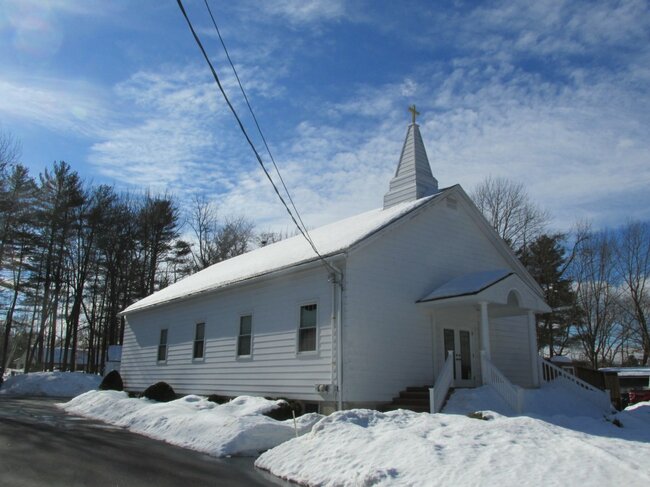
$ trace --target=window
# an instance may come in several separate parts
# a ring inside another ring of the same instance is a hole
[[[247,356],[251,355],[252,327],[252,316],[250,315],[240,316],[239,332],[237,348],[237,356]]]
[[[317,316],[317,304],[301,305],[300,312],[300,319],[298,343],[298,352],[316,351]]]
[[[205,327],[205,323],[197,323],[195,330],[195,336],[193,350],[193,359],[200,359],[204,357],[204,345]]]
[[[167,357],[167,343],[168,329],[160,329],[160,337],[159,341],[158,350],[157,360],[160,362],[166,361]]]

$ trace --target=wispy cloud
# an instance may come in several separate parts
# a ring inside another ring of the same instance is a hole
[[[362,87],[347,99],[324,107],[325,120],[299,123],[294,137],[285,149],[287,177],[310,224],[319,224],[381,205],[381,200],[397,161],[407,122],[406,106],[410,99],[420,100],[422,131],[434,173],[443,186],[461,183],[468,191],[488,175],[503,176],[525,184],[534,200],[553,213],[555,228],[567,229],[578,219],[588,217],[600,225],[616,225],[620,220],[620,208],[630,202],[641,201],[650,177],[649,141],[650,137],[650,103],[645,94],[645,87],[629,80],[625,73],[598,72],[598,76],[577,76],[569,83],[552,83],[508,63],[494,64],[466,58],[453,61],[455,68],[444,77],[435,71],[414,73],[400,82],[371,87]],[[264,215],[269,225],[282,225],[280,216],[274,221],[261,209],[271,196],[261,189],[246,194],[253,215]],[[631,204],[625,216],[645,219],[650,218],[648,205]],[[233,210],[242,202],[241,190],[235,189],[223,198],[226,209]],[[260,189],[267,183],[259,178]]]
[[[325,2],[318,0],[273,0],[256,5],[260,6],[265,13],[286,19],[293,24],[300,24],[334,20],[342,18],[345,14],[346,10],[346,2],[343,0],[330,0]]]
[[[86,82],[28,76],[16,78],[0,78],[0,113],[9,118],[14,118],[45,127],[56,133],[84,137],[95,136],[111,117],[105,93],[99,88]]]
[[[468,191],[489,174],[523,182],[534,199],[553,213],[555,227],[566,229],[578,218],[591,217],[597,225],[617,224],[623,206],[627,217],[650,218],[647,189],[650,173],[650,100],[647,95],[650,79],[649,6],[644,1],[583,3],[555,1],[495,1],[467,8],[424,9],[415,19],[406,1],[389,18],[361,5],[342,2],[278,2],[223,4],[222,13],[237,16],[229,25],[248,25],[245,33],[225,29],[226,40],[247,90],[257,110],[286,181],[307,224],[312,227],[380,205],[396,165],[409,119],[407,106],[415,102],[422,114],[419,120],[433,171],[443,187],[460,182]],[[89,159],[99,173],[122,183],[168,190],[185,199],[200,191],[215,199],[224,215],[246,215],[265,228],[286,229],[289,221],[227,111],[204,65],[176,60],[167,64],[142,67],[106,89],[85,82],[0,76],[0,112],[64,133],[79,134],[91,140]],[[410,67],[346,87],[335,100],[320,90],[320,82],[299,71],[303,60],[316,56],[322,29],[353,22],[385,35],[408,52],[428,52]],[[246,112],[217,43],[207,43],[241,116]],[[208,34],[212,27],[198,14],[196,23]]]

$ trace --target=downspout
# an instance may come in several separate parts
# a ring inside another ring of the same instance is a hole
[[[332,347],[332,364],[336,369],[336,374],[332,373],[332,382],[334,385],[334,378],[336,385],[337,407],[338,411],[343,409],[342,364],[342,307],[343,285],[343,273],[339,268],[330,263],[335,272],[330,275],[329,279],[332,283],[332,293],[331,322],[332,336],[334,336],[334,331],[336,328],[336,354],[334,357],[334,347]]]

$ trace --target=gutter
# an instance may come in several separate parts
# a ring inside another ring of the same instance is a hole
[[[342,372],[342,308],[343,286],[343,273],[339,268],[330,262],[329,263],[336,272],[331,273],[329,279],[332,283],[331,329],[332,338],[334,338],[334,331],[336,328],[336,354],[334,354],[334,347],[332,347],[332,364],[333,370],[331,375],[332,383],[336,383],[337,410],[343,410],[343,395]]]

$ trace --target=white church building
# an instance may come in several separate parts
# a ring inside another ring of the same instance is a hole
[[[539,286],[491,226],[459,185],[441,189],[433,176],[418,125],[413,117],[383,207],[309,231],[311,237],[326,265],[301,235],[220,262],[134,303],[121,313],[126,317],[121,370],[127,390],[140,391],[158,381],[167,381],[178,393],[217,394],[226,396],[253,395],[294,399],[322,412],[351,407],[375,407],[388,402],[409,386],[443,385],[443,396],[449,387],[474,387],[501,379],[525,388],[539,386],[540,378],[534,314],[550,311]]]

